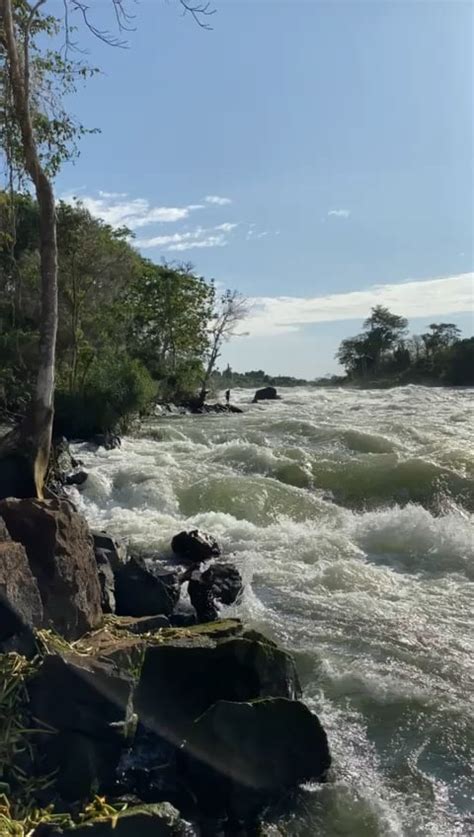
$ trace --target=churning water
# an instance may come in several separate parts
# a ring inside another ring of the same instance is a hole
[[[474,465],[473,391],[408,387],[386,391],[303,389],[282,390],[283,400],[251,406],[249,391],[233,392],[233,400],[245,408],[245,415],[179,416],[156,419],[116,451],[77,449],[91,474],[78,501],[91,521],[138,544],[168,552],[171,536],[184,527],[199,526],[215,535],[242,570],[247,587],[237,614],[276,638],[295,654],[309,704],[320,716],[328,732],[333,754],[332,780],[324,786],[303,788],[292,815],[282,814],[278,833],[301,837],[441,836],[474,834],[474,723],[473,553]]]

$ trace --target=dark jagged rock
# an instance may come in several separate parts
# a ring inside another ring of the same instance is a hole
[[[188,627],[196,624],[198,620],[195,608],[192,605],[185,602],[178,602],[178,604],[171,615],[170,620],[171,625],[175,627]]]
[[[115,592],[115,576],[109,558],[109,554],[107,550],[95,549],[95,555],[101,592],[101,604],[103,613],[114,614],[116,609]]]
[[[104,531],[95,530],[91,530],[94,545],[94,549],[97,555],[97,550],[102,550],[106,552],[109,561],[114,572],[118,570],[120,566],[126,563],[128,558],[126,542],[122,539],[113,536]]]
[[[88,477],[88,473],[83,470],[79,470],[75,472],[65,476],[65,485],[70,486],[81,486],[87,481]]]
[[[115,586],[116,608],[117,614],[127,616],[150,616],[160,614],[167,615],[171,614],[179,598],[180,589],[178,572],[163,570],[160,566],[134,556],[115,573]]]
[[[242,578],[239,571],[234,565],[222,563],[215,563],[204,572],[202,574],[202,582],[209,587],[214,598],[226,605],[231,605],[237,600],[243,589],[243,585]]]
[[[212,558],[220,556],[221,551],[216,539],[209,535],[197,529],[188,532],[184,531],[173,537],[171,544],[172,549],[174,553],[179,559],[191,564],[198,564],[206,561]]]
[[[45,624],[50,625],[67,639],[75,639],[98,625],[102,616],[100,587],[92,540],[86,521],[64,500],[9,499],[0,502],[0,512],[13,539],[25,547],[30,567],[39,587],[44,613]]]
[[[128,808],[114,818],[109,817],[101,820],[98,819],[72,828],[46,824],[38,827],[33,833],[33,837],[74,837],[198,837],[198,833],[191,824],[181,819],[178,811],[166,802],[161,804],[151,805],[142,805]]]
[[[196,718],[218,700],[244,701],[271,696],[294,698],[300,696],[300,687],[292,658],[257,634],[248,640],[245,636],[219,637],[220,624],[216,621],[216,631],[214,637],[211,626],[204,626],[173,634],[164,632],[161,643],[149,646],[146,650],[139,683],[135,697],[135,710],[143,723],[157,734],[177,744],[187,737]]]
[[[182,576],[182,580],[188,580],[188,591],[191,602],[196,611],[198,622],[211,622],[218,618],[219,612],[216,602],[220,602],[229,605],[236,601],[243,588],[241,575],[234,565],[220,563],[211,565],[209,569],[201,573],[197,564],[193,565],[189,571]]]
[[[120,437],[112,433],[108,432],[103,434],[97,434],[92,437],[91,442],[98,447],[103,447],[107,450],[111,450],[116,449],[121,447],[121,441]]]
[[[274,400],[279,398],[276,388],[272,386],[267,386],[256,391],[253,401],[255,403],[262,400]]]
[[[214,600],[213,591],[211,585],[205,583],[203,579],[203,575],[197,567],[189,576],[188,591],[190,600],[196,612],[198,622],[206,623],[214,621],[218,618],[219,612]]]
[[[285,792],[304,782],[324,780],[331,762],[326,734],[317,717],[301,702],[279,698],[267,698],[251,702],[218,701],[196,720],[191,731],[187,749],[188,779],[191,788],[196,795],[200,809],[216,816],[227,815],[231,821],[254,821],[263,808],[275,801]]]
[[[24,632],[26,628],[41,627],[43,620],[43,609],[39,589],[30,568],[25,550],[21,544],[6,540],[0,543],[0,643]]]
[[[70,801],[87,798],[110,787],[115,780],[115,772],[127,740],[131,715],[132,679],[108,665],[88,657],[71,654],[52,654],[45,657],[39,670],[28,686],[31,713],[44,733],[40,732],[35,736],[40,770],[47,773],[58,769],[57,789],[63,800]]]

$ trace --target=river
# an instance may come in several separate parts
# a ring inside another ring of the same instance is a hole
[[[243,573],[247,589],[236,613],[295,653],[308,704],[318,713],[328,732],[333,756],[332,780],[323,786],[303,788],[292,814],[283,813],[279,832],[290,837],[452,836],[474,834],[474,643],[473,628],[474,574],[472,513],[474,508],[474,391],[410,386],[391,390],[361,391],[326,388],[281,390],[282,401],[251,405],[249,390],[234,391],[231,399],[245,409],[244,415],[170,416],[147,423],[135,438],[125,438],[121,450],[94,452],[83,444],[75,448],[91,475],[76,500],[91,522],[146,547],[168,552],[171,536],[185,527],[197,526],[215,535]]]

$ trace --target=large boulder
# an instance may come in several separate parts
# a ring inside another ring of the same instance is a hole
[[[43,609],[39,590],[35,579],[31,571],[23,545],[9,541],[0,542],[0,643],[22,633],[26,628],[41,627],[43,620]]]
[[[178,601],[180,593],[179,577],[177,572],[164,569],[158,564],[139,557],[133,557],[115,573],[115,589],[116,609],[117,615],[128,616],[150,616],[159,614],[170,615]]]
[[[114,785],[117,766],[132,730],[132,709],[133,679],[110,664],[82,655],[70,653],[55,653],[45,657],[39,670],[28,685],[30,711],[39,728],[35,739],[39,771],[45,774],[58,770],[56,786],[61,797],[67,801],[85,799],[98,792],[106,791]]]
[[[267,387],[259,389],[256,392],[253,401],[255,403],[262,400],[274,400],[279,398],[276,388],[272,386],[267,386]]]
[[[199,564],[215,557],[219,557],[221,553],[220,547],[215,539],[210,535],[197,529],[189,531],[182,531],[172,539],[171,546],[174,553],[179,559],[190,564]]]
[[[197,798],[200,808],[216,816],[226,816],[232,821],[253,821],[265,806],[276,800],[285,792],[304,782],[324,780],[331,762],[326,734],[317,717],[301,702],[278,697],[248,702],[218,701],[196,720],[187,743],[188,759],[188,781]]]
[[[193,837],[198,834],[191,825],[180,818],[178,811],[167,802],[157,805],[142,805],[128,808],[114,817],[108,816],[71,827],[63,827],[45,824],[37,827],[33,833],[33,837],[74,837]]]
[[[134,703],[136,713],[142,722],[156,733],[173,742],[179,743],[187,737],[196,719],[218,700],[244,701],[271,696],[277,696],[292,699],[300,696],[301,691],[294,664],[290,656],[257,632],[227,636],[220,633],[221,623],[217,622],[215,631],[209,626],[199,626],[185,630],[163,631],[160,643],[147,646]],[[226,624],[239,626],[230,620]]]
[[[66,500],[48,500],[26,499],[20,500],[9,498],[0,502],[0,516],[4,519],[11,537],[25,547],[30,567],[39,587],[44,613],[44,621],[67,639],[75,639],[97,626],[102,617],[100,586],[91,536],[85,519],[74,510]]]
[[[238,599],[242,592],[243,588],[243,583],[241,575],[238,569],[233,564],[219,563],[215,563],[202,573],[202,582],[210,588],[214,599],[226,605],[231,605]]]

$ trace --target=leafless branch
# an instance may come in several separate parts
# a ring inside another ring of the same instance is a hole
[[[202,28],[211,31],[212,27],[205,19],[215,14],[216,10],[209,2],[203,3],[198,3],[190,2],[190,0],[179,0],[180,4],[183,8],[183,14],[191,14],[195,22]]]

